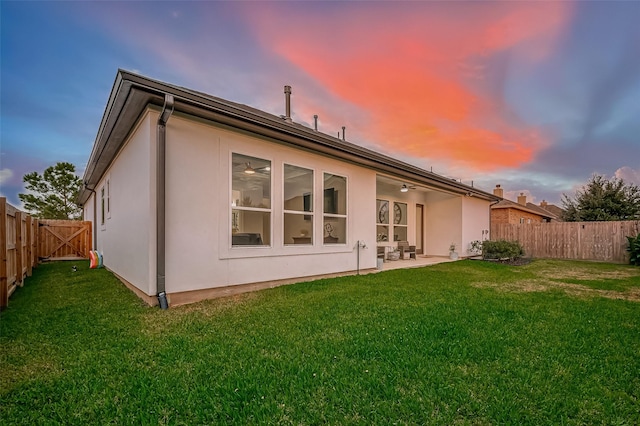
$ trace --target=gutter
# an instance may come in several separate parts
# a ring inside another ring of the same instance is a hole
[[[174,99],[173,95],[165,94],[165,102],[157,124],[157,153],[156,176],[156,220],[157,224],[156,231],[156,247],[157,295],[160,308],[164,310],[168,308],[168,303],[166,295],[165,268],[166,270],[166,248],[165,243],[166,237],[165,222],[166,193],[165,195],[166,183],[166,124],[174,109]]]

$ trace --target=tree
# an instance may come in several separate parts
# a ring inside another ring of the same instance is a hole
[[[564,221],[603,221],[636,220],[640,219],[640,188],[632,183],[627,184],[621,179],[613,178],[609,181],[605,176],[593,175],[587,184],[577,191],[573,200],[564,193],[562,202],[565,209],[563,216]]]
[[[24,204],[24,208],[38,218],[47,219],[80,219],[82,208],[75,202],[83,181],[75,173],[75,166],[67,162],[59,162],[54,166],[47,167],[42,176],[36,172],[25,174],[23,180],[26,184],[25,189],[31,193],[17,195]]]

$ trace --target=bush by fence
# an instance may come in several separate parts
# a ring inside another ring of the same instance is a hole
[[[495,241],[484,241],[482,245],[483,259],[498,259],[502,260],[504,259],[513,260],[523,256],[523,247],[516,241],[512,241],[499,240]]]

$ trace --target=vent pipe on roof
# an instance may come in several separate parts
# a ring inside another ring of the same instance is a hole
[[[317,131],[318,129],[318,115],[316,115],[318,114],[314,115],[314,130]]]
[[[345,141],[345,131],[346,127],[344,126],[342,126],[342,140]]]
[[[292,122],[291,113],[291,86],[287,85],[284,86],[285,100],[285,109],[286,107],[285,116],[285,121],[289,122],[290,123]]]

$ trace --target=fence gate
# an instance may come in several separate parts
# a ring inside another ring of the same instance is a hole
[[[91,235],[91,221],[53,220],[41,220],[39,224],[38,241],[38,255],[41,260],[62,260],[84,258],[88,258],[92,246]]]

